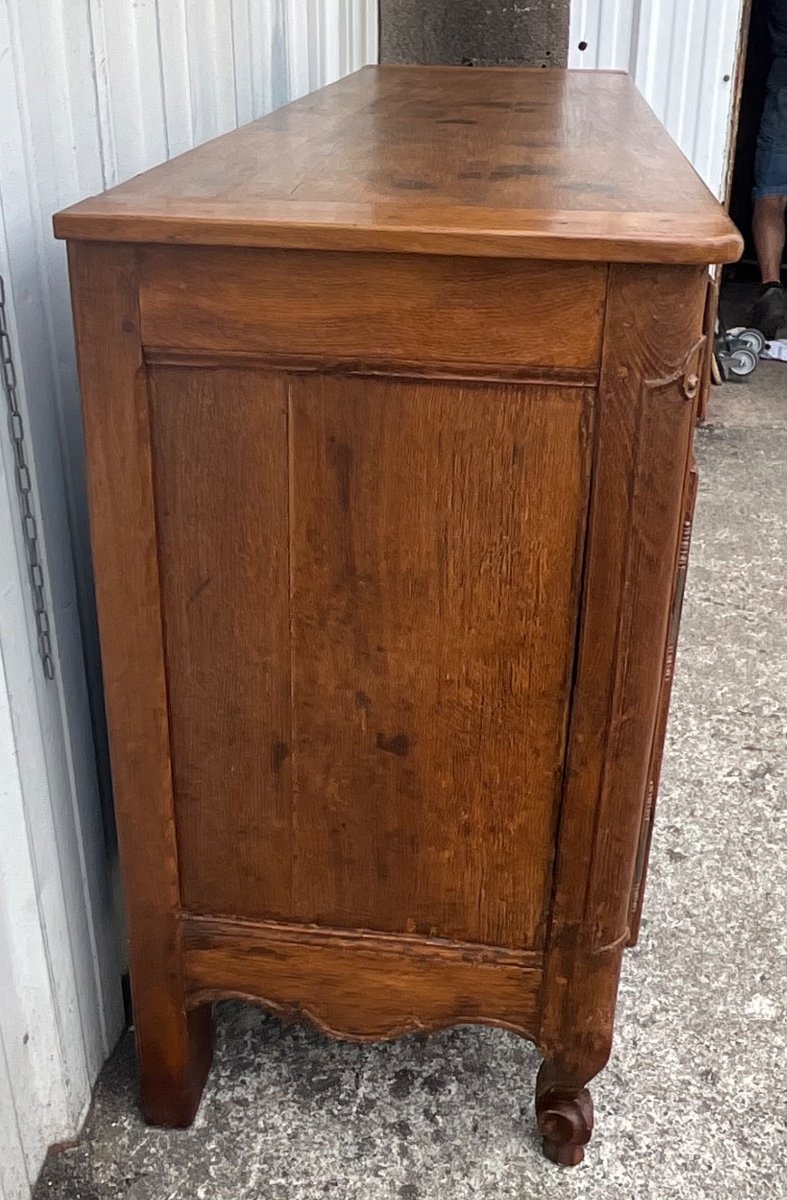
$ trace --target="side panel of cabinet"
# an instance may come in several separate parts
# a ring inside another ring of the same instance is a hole
[[[345,377],[287,376],[261,370],[158,367],[150,370],[153,455],[168,677],[172,755],[182,897],[189,911],[434,935],[490,944],[537,948],[543,944],[573,659],[591,452],[592,392],[562,387],[441,384]]]

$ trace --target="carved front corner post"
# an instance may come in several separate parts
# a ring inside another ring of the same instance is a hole
[[[593,1108],[586,1084],[606,1065],[611,1047],[615,1004],[623,951],[630,938],[630,905],[668,638],[700,373],[705,274],[702,268],[615,265],[611,268],[596,427],[596,455],[586,556],[580,644],[558,844],[553,915],[547,952],[540,1043],[546,1059],[537,1084],[536,1109],[546,1155],[567,1166],[580,1162],[593,1127]],[[654,641],[665,648],[661,655],[653,653]]]

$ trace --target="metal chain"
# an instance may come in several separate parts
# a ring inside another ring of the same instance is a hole
[[[39,650],[45,677],[49,680],[54,679],[54,663],[52,653],[49,618],[46,607],[43,570],[39,557],[38,527],[32,508],[32,478],[26,459],[23,422],[18,403],[17,382],[7,321],[4,282],[0,275],[0,367],[8,408],[8,426],[15,463],[15,478],[20,510],[22,534],[25,547]]]

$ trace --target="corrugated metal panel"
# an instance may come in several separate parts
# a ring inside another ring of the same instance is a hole
[[[24,587],[24,558],[14,517],[9,455],[0,434],[0,571],[0,702],[0,780],[0,804],[4,805],[0,867],[7,887],[0,890],[0,1195],[5,1200],[26,1198],[47,1142],[74,1135],[89,1098],[90,1087],[122,1020],[118,981],[119,941],[106,853],[113,840],[99,803],[85,664],[95,683],[98,673],[90,587],[81,432],[64,248],[51,235],[51,213],[377,59],[377,0],[67,0],[0,0],[0,271],[5,279],[36,490],[57,665],[55,682],[44,683],[37,668]]]
[[[103,179],[106,187],[334,80],[377,58],[376,5],[373,0],[169,0],[163,4],[156,0],[89,0],[100,119],[98,130],[104,166]]]
[[[569,66],[628,70],[649,103],[714,193],[721,197],[724,188],[737,47],[740,34],[743,0],[572,0],[570,29]]]

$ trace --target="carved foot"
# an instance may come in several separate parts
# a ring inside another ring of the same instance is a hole
[[[590,1140],[593,1128],[593,1101],[586,1087],[573,1087],[560,1079],[551,1063],[544,1063],[539,1072],[536,1088],[536,1109],[538,1129],[542,1137],[544,1154],[552,1161],[564,1166],[577,1166],[584,1159],[584,1148]]]

